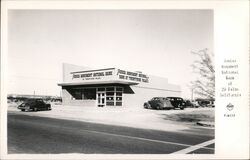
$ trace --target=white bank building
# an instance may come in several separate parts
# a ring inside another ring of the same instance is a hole
[[[96,107],[96,106],[103,107],[113,106],[128,107],[143,107],[143,103],[149,100],[154,97],[158,97],[181,96],[181,91],[180,86],[168,83],[168,79],[166,78],[148,75],[141,72],[135,71],[129,71],[117,68],[112,68],[92,69],[85,67],[78,66],[70,64],[63,64],[63,82],[57,84],[62,87],[62,99],[63,105],[91,106]]]

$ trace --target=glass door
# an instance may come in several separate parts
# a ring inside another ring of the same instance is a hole
[[[97,106],[100,107],[104,107],[106,102],[105,101],[105,92],[97,92]]]

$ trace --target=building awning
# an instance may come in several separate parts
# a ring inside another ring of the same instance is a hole
[[[81,82],[76,82],[62,83],[58,83],[58,86],[72,86],[87,85],[93,85],[108,84],[116,84],[135,85],[140,84],[136,82],[126,81],[112,80],[114,81],[97,81]]]

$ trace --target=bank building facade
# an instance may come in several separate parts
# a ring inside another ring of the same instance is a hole
[[[64,63],[63,66],[63,81],[57,84],[62,87],[62,101],[63,105],[68,105],[102,107],[114,106],[121,107],[143,107],[143,103],[149,100],[154,97],[166,97],[181,96],[181,91],[180,86],[168,83],[168,79],[161,77],[148,75],[138,71],[129,71],[117,68],[112,68],[92,69],[87,67],[83,67]]]

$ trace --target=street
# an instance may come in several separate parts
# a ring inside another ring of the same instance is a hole
[[[181,153],[205,153],[210,154],[214,153],[214,130],[203,128],[194,128],[181,132],[172,132],[133,128],[108,125],[93,123],[76,121],[25,115],[17,113],[8,113],[8,154],[17,153],[40,154],[72,153],[101,154],[158,154]]]

